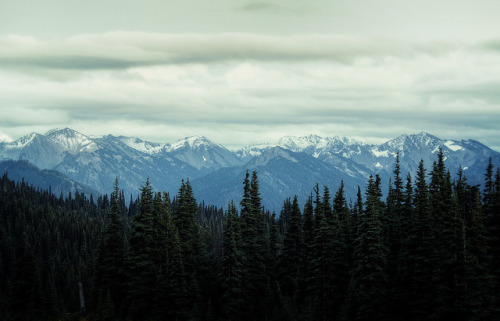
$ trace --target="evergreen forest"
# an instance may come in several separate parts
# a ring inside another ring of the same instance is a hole
[[[49,190],[36,189],[23,181],[13,182],[5,174],[0,180],[0,320],[69,320],[108,321],[112,320],[233,321],[351,321],[498,320],[500,315],[500,169],[489,162],[482,186],[471,186],[461,169],[455,180],[444,164],[444,156],[441,150],[435,162],[428,167],[421,161],[415,176],[402,177],[398,157],[384,198],[381,179],[376,175],[369,178],[365,186],[358,187],[357,199],[346,200],[343,182],[335,192],[324,186],[312,186],[312,192],[303,206],[298,205],[297,196],[285,199],[279,214],[263,208],[257,172],[247,172],[242,181],[243,198],[230,203],[223,209],[197,202],[189,180],[182,181],[177,195],[154,191],[149,180],[145,181],[136,200],[123,194],[117,179],[112,194],[95,197],[80,193],[56,196]]]

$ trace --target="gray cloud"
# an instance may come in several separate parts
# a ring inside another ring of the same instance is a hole
[[[457,44],[439,42],[429,43],[418,43],[398,42],[386,39],[375,39],[341,36],[307,35],[285,36],[269,36],[244,34],[197,35],[193,34],[179,35],[170,35],[130,32],[113,32],[104,34],[75,36],[61,41],[40,41],[34,38],[14,37],[0,38],[0,66],[11,67],[27,66],[45,68],[76,69],[121,69],[140,66],[187,63],[215,63],[227,61],[249,60],[268,61],[306,61],[323,60],[332,62],[351,63],[355,58],[394,56],[410,56],[420,53],[432,55],[457,49]]]
[[[0,134],[15,138],[34,130],[42,132],[53,127],[68,126],[89,134],[108,134],[136,136],[157,141],[172,141],[184,136],[199,134],[232,147],[263,141],[276,141],[280,136],[316,134],[325,136],[340,135],[365,138],[370,142],[382,142],[397,135],[425,130],[443,138],[476,139],[491,146],[499,146],[500,96],[496,89],[500,84],[500,55],[478,43],[435,41],[415,42],[389,39],[324,35],[267,36],[251,34],[181,35],[128,32],[110,32],[102,34],[79,35],[52,41],[16,36],[0,37]]]
[[[254,2],[249,2],[239,7],[243,10],[253,11],[258,10],[277,10],[282,9],[282,7],[277,5],[270,2],[260,1],[252,1]]]

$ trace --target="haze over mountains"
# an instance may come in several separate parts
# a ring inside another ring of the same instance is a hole
[[[278,143],[247,146],[237,151],[232,151],[201,136],[188,137],[171,144],[144,141],[139,138],[109,135],[101,137],[91,137],[68,128],[52,130],[44,134],[32,133],[11,142],[0,142],[0,172],[15,173],[16,178],[24,177],[26,181],[35,185],[50,182],[54,192],[80,191],[110,193],[115,177],[119,178],[121,188],[128,194],[136,195],[148,176],[154,188],[176,194],[182,179],[189,178],[198,201],[225,207],[231,198],[238,203],[242,196],[242,183],[246,170],[258,172],[263,202],[266,208],[279,210],[284,199],[297,194],[302,205],[316,184],[328,186],[333,194],[344,179],[347,197],[354,199],[358,185],[363,189],[370,174],[380,174],[385,192],[392,173],[396,156],[399,152],[403,175],[414,174],[420,160],[424,160],[426,168],[430,170],[440,148],[444,151],[446,165],[454,177],[462,167],[470,184],[482,184],[487,163],[491,157],[494,164],[500,164],[500,154],[477,141],[440,139],[426,132],[400,136],[378,146],[339,136],[321,137],[313,135],[302,137],[287,136],[280,139]],[[28,166],[27,162],[35,165],[38,169]],[[73,182],[61,184],[61,180]]]

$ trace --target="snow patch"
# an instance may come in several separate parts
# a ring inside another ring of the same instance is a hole
[[[2,142],[6,142],[8,143],[13,142],[13,139],[10,137],[6,135],[2,134],[0,134],[0,143]]]
[[[375,165],[375,167],[382,168],[383,167],[378,161]]]
[[[371,152],[377,157],[389,157],[389,153],[388,150],[382,151],[381,151],[376,148],[372,149],[371,148]]]
[[[153,143],[145,141],[140,140],[140,139],[128,137],[120,137],[121,141],[126,145],[136,150],[150,155],[159,153],[166,147],[168,147],[168,144]]]
[[[449,140],[445,142],[444,145],[450,149],[450,150],[454,151],[463,150],[464,148],[456,144],[454,141]]]
[[[212,146],[216,145],[203,136],[191,136],[180,140],[168,147],[168,152],[170,152],[178,150],[183,148],[188,147],[192,149],[196,149],[201,147],[203,146],[206,148],[207,145]]]

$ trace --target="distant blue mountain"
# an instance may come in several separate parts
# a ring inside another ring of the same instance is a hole
[[[50,190],[54,195],[58,196],[62,193],[65,197],[71,192],[74,196],[76,192],[85,193],[89,198],[91,194],[95,197],[98,197],[101,193],[94,189],[74,181],[69,178],[65,175],[55,170],[42,170],[25,160],[13,161],[15,160],[5,160],[0,162],[0,175],[6,174],[13,181],[20,181],[24,180],[25,183],[46,190]]]
[[[242,194],[242,183],[246,170],[258,172],[264,207],[278,212],[285,198],[297,194],[302,205],[317,183],[329,187],[333,196],[341,181],[345,183],[347,199],[355,199],[358,184],[363,191],[370,174],[379,174],[382,179],[384,193],[388,190],[388,183],[393,171],[396,155],[400,155],[402,173],[405,177],[407,172],[414,175],[419,162],[422,158],[429,173],[440,149],[444,150],[446,168],[454,175],[462,168],[470,184],[483,184],[486,167],[490,157],[495,165],[500,165],[500,154],[477,141],[469,140],[443,140],[425,132],[400,136],[380,145],[375,145],[337,136],[331,137],[308,136],[300,137],[286,136],[275,144],[261,144],[248,146],[237,151],[231,151],[203,137],[192,136],[171,144],[154,143],[131,137],[117,136],[90,137],[68,128],[52,130],[44,134],[32,133],[15,141],[0,143],[0,160],[24,160],[23,166],[18,165],[17,175],[41,187],[40,173],[27,166],[27,161],[39,168],[44,175],[65,177],[82,188],[88,186],[100,193],[110,193],[116,176],[127,194],[136,195],[148,177],[155,189],[168,191],[172,195],[176,195],[182,179],[190,179],[198,201],[225,207],[230,199],[239,204]],[[61,188],[68,191],[77,186],[61,184]]]

